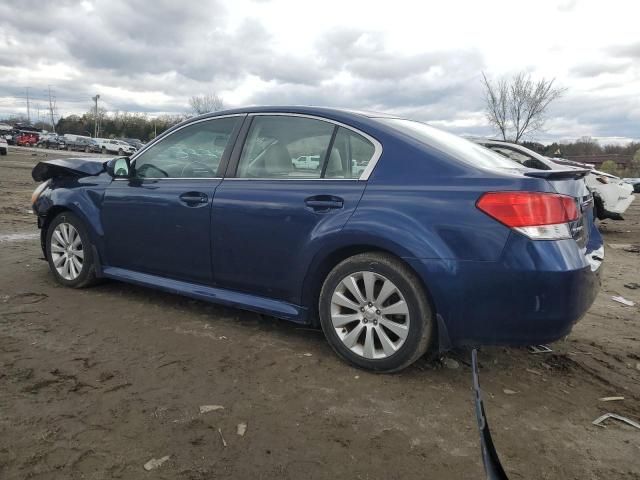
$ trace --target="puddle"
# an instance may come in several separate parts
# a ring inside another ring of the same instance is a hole
[[[10,234],[0,234],[0,243],[17,242],[27,241],[31,240],[38,239],[40,235],[39,233],[12,233]]]

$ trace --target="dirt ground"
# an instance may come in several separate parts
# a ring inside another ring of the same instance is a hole
[[[217,306],[122,283],[108,282],[83,291],[59,287],[41,259],[34,215],[30,213],[29,198],[35,186],[29,171],[45,154],[14,148],[0,163],[0,479],[100,479],[104,478],[221,479],[461,479],[484,478],[473,405],[468,351],[452,352],[458,369],[423,360],[400,374],[375,376],[342,363],[332,352],[320,332],[246,312]],[[630,290],[622,285],[640,281],[640,253],[624,250],[624,244],[640,244],[640,199],[632,205],[624,222],[608,221],[601,225],[607,246],[603,286],[594,306],[566,340],[551,345],[554,353],[533,355],[522,349],[485,348],[480,351],[481,377],[492,434],[503,463],[511,479],[640,479],[640,430],[612,420],[603,428],[590,423],[604,412],[615,412],[640,422],[640,289]],[[161,466],[147,473],[142,467],[148,460],[170,456]],[[617,294],[634,301],[636,306],[626,307],[611,300]],[[200,414],[202,405],[220,405],[225,408]],[[605,402],[600,397],[623,396],[625,400]],[[237,435],[237,425],[247,424],[245,436]]]

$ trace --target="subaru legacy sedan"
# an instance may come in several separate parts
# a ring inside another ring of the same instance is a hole
[[[582,170],[530,170],[483,147],[415,121],[389,115],[310,107],[255,107],[198,116],[172,128],[129,158],[49,160],[34,166],[33,179],[41,182],[31,198],[41,232],[42,249],[55,279],[66,287],[87,287],[101,277],[138,284],[322,328],[328,342],[338,355],[355,366],[376,371],[398,371],[428,352],[436,353],[461,345],[526,345],[550,342],[565,336],[591,305],[599,286],[599,269],[603,259],[603,241],[594,226],[592,198],[585,189]],[[295,161],[303,157],[320,159],[314,168],[296,168]]]

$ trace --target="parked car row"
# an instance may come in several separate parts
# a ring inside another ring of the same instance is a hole
[[[585,169],[589,171],[585,178],[586,185],[593,196],[596,217],[601,220],[605,219],[622,220],[622,216],[634,199],[634,187],[616,176],[593,169],[593,165],[576,162],[560,158],[549,158],[541,155],[523,146],[507,142],[496,140],[475,138],[473,141],[519,163],[528,168],[540,170],[564,170],[568,168]]]
[[[51,134],[43,134],[33,145],[40,148],[75,151],[83,151],[89,153],[95,153],[116,154],[122,156],[131,155],[138,150],[134,143],[143,146],[144,144],[136,139],[127,139],[131,142],[117,139],[94,138],[85,136],[70,134],[61,135]],[[27,146],[32,146],[31,143]]]

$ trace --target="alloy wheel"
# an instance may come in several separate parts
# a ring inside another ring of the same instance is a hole
[[[60,223],[55,228],[51,237],[50,246],[51,257],[55,268],[59,275],[66,280],[71,281],[76,279],[80,274],[82,270],[84,259],[84,254],[82,242],[80,235],[76,228],[69,223]]]
[[[367,359],[384,359],[396,353],[401,347],[407,338],[410,320],[409,309],[404,297],[398,287],[383,275],[368,271],[363,271],[350,274],[341,280],[335,289],[331,299],[331,320],[336,333],[344,345],[354,353]]]

